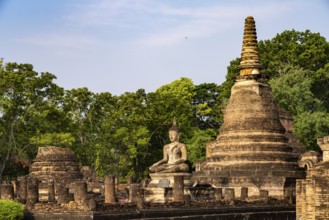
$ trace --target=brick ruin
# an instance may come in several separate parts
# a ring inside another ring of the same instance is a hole
[[[218,212],[222,206],[222,213],[234,207],[248,207],[248,211],[252,209],[264,211],[265,210],[287,211],[288,215],[294,219],[293,207],[295,192],[297,196],[296,209],[298,219],[325,219],[324,216],[329,216],[329,168],[329,136],[317,140],[323,152],[323,160],[318,152],[304,152],[305,149],[292,134],[292,120],[288,113],[278,108],[273,99],[270,88],[261,72],[255,24],[253,17],[246,17],[240,67],[240,74],[231,90],[231,96],[224,112],[224,122],[216,139],[206,145],[206,160],[197,164],[195,172],[177,175],[153,173],[150,180],[137,184],[130,181],[124,186],[118,185],[114,176],[107,176],[103,179],[99,178],[89,166],[80,168],[74,155],[70,149],[55,147],[45,147],[39,148],[38,153],[31,166],[29,175],[21,177],[12,183],[4,183],[1,187],[1,199],[15,199],[25,204],[28,211],[32,213],[51,213],[95,213],[113,218],[117,216],[129,216],[134,210],[138,210],[133,216],[147,216],[147,210],[162,209],[161,215],[174,216],[174,212],[167,212],[168,209],[176,208],[177,215],[181,215],[179,209],[188,210],[187,215],[193,212],[202,213]],[[155,191],[159,191],[156,195],[164,198],[159,202],[151,202]]]
[[[305,220],[312,219],[329,219],[329,136],[325,136],[325,137],[317,139],[317,142],[323,152],[323,156],[322,161],[319,154],[311,153],[306,153],[301,157],[301,161],[304,161],[299,165],[303,166],[307,166],[308,169],[306,179],[297,180],[296,191],[297,195],[296,202],[296,219],[301,219]]]
[[[295,183],[296,179],[305,177],[304,169],[298,166],[298,162],[299,154],[289,145],[285,130],[280,121],[279,110],[273,99],[270,88],[262,74],[260,68],[256,31],[254,19],[247,16],[245,25],[241,58],[240,69],[240,74],[231,90],[231,96],[226,107],[223,111],[224,115],[224,122],[215,141],[208,143],[206,147],[206,160],[198,165],[198,169],[192,175],[192,180],[201,184],[209,184],[215,188],[232,189],[236,189],[236,196],[240,197],[242,188],[247,188],[249,196],[259,196],[265,189],[269,196],[282,198],[295,189]],[[285,125],[289,128],[289,123]]]
[[[38,153],[31,166],[29,175],[21,177],[18,179],[16,191],[16,196],[17,200],[25,204],[27,209],[43,209],[43,204],[57,204],[63,207],[71,208],[79,210],[93,210],[96,208],[96,204],[95,200],[97,197],[92,188],[89,192],[86,187],[90,182],[88,178],[83,175],[77,162],[74,154],[69,148],[51,147],[41,147],[38,149]],[[85,167],[82,171],[86,171]]]

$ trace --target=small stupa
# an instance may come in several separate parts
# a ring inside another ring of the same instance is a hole
[[[202,184],[209,184],[216,188],[231,188],[235,189],[235,196],[240,197],[241,188],[248,188],[248,196],[258,196],[261,190],[267,190],[269,196],[283,197],[286,189],[295,189],[295,183],[297,178],[303,178],[305,175],[304,169],[298,167],[298,154],[294,152],[292,147],[288,145],[288,140],[285,136],[285,130],[280,121],[278,108],[273,99],[270,88],[261,72],[260,58],[258,49],[256,29],[254,18],[250,16],[245,19],[245,23],[240,68],[240,74],[231,90],[231,96],[226,107],[223,111],[224,117],[224,122],[215,141],[208,143],[206,147],[206,160],[200,164],[192,176],[192,181]]]
[[[48,186],[50,182],[56,183],[55,184],[56,191],[55,195],[57,196],[58,186],[59,182],[63,188],[68,188],[70,184],[77,180],[82,180],[83,175],[80,171],[79,165],[74,154],[70,149],[58,147],[49,146],[47,147],[39,147],[37,155],[32,164],[30,168],[30,172],[29,176],[37,179],[39,183],[39,199],[42,201],[46,201],[48,198]]]

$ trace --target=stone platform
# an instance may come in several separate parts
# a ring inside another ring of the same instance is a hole
[[[144,188],[144,196],[145,202],[164,203],[166,202],[173,201],[173,196],[174,180],[175,176],[183,176],[184,180],[184,194],[190,194],[189,189],[192,185],[191,178],[191,174],[189,173],[152,173],[154,174],[150,174],[151,180],[148,186],[149,187]]]

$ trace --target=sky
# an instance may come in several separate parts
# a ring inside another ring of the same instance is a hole
[[[94,92],[109,92],[115,95],[119,95],[125,92],[134,92],[142,88],[151,93],[161,86],[183,77],[191,78],[195,85],[203,83],[212,83],[221,84],[224,80],[230,61],[241,55],[244,20],[247,16],[253,16],[256,22],[258,40],[271,39],[286,30],[304,31],[308,29],[315,33],[319,33],[329,41],[329,0],[253,0],[117,0],[0,0],[0,57],[4,62],[31,63],[37,72],[49,72],[57,76],[56,83],[66,89],[85,87]]]

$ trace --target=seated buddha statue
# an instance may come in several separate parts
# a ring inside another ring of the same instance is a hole
[[[184,172],[188,172],[189,168],[187,164],[185,162],[187,159],[187,152],[185,144],[180,143],[179,140],[179,136],[180,132],[176,124],[176,123],[175,119],[172,126],[169,130],[169,136],[171,143],[164,145],[163,150],[163,159],[155,163],[151,166],[149,167],[149,171],[152,173],[165,173]]]

